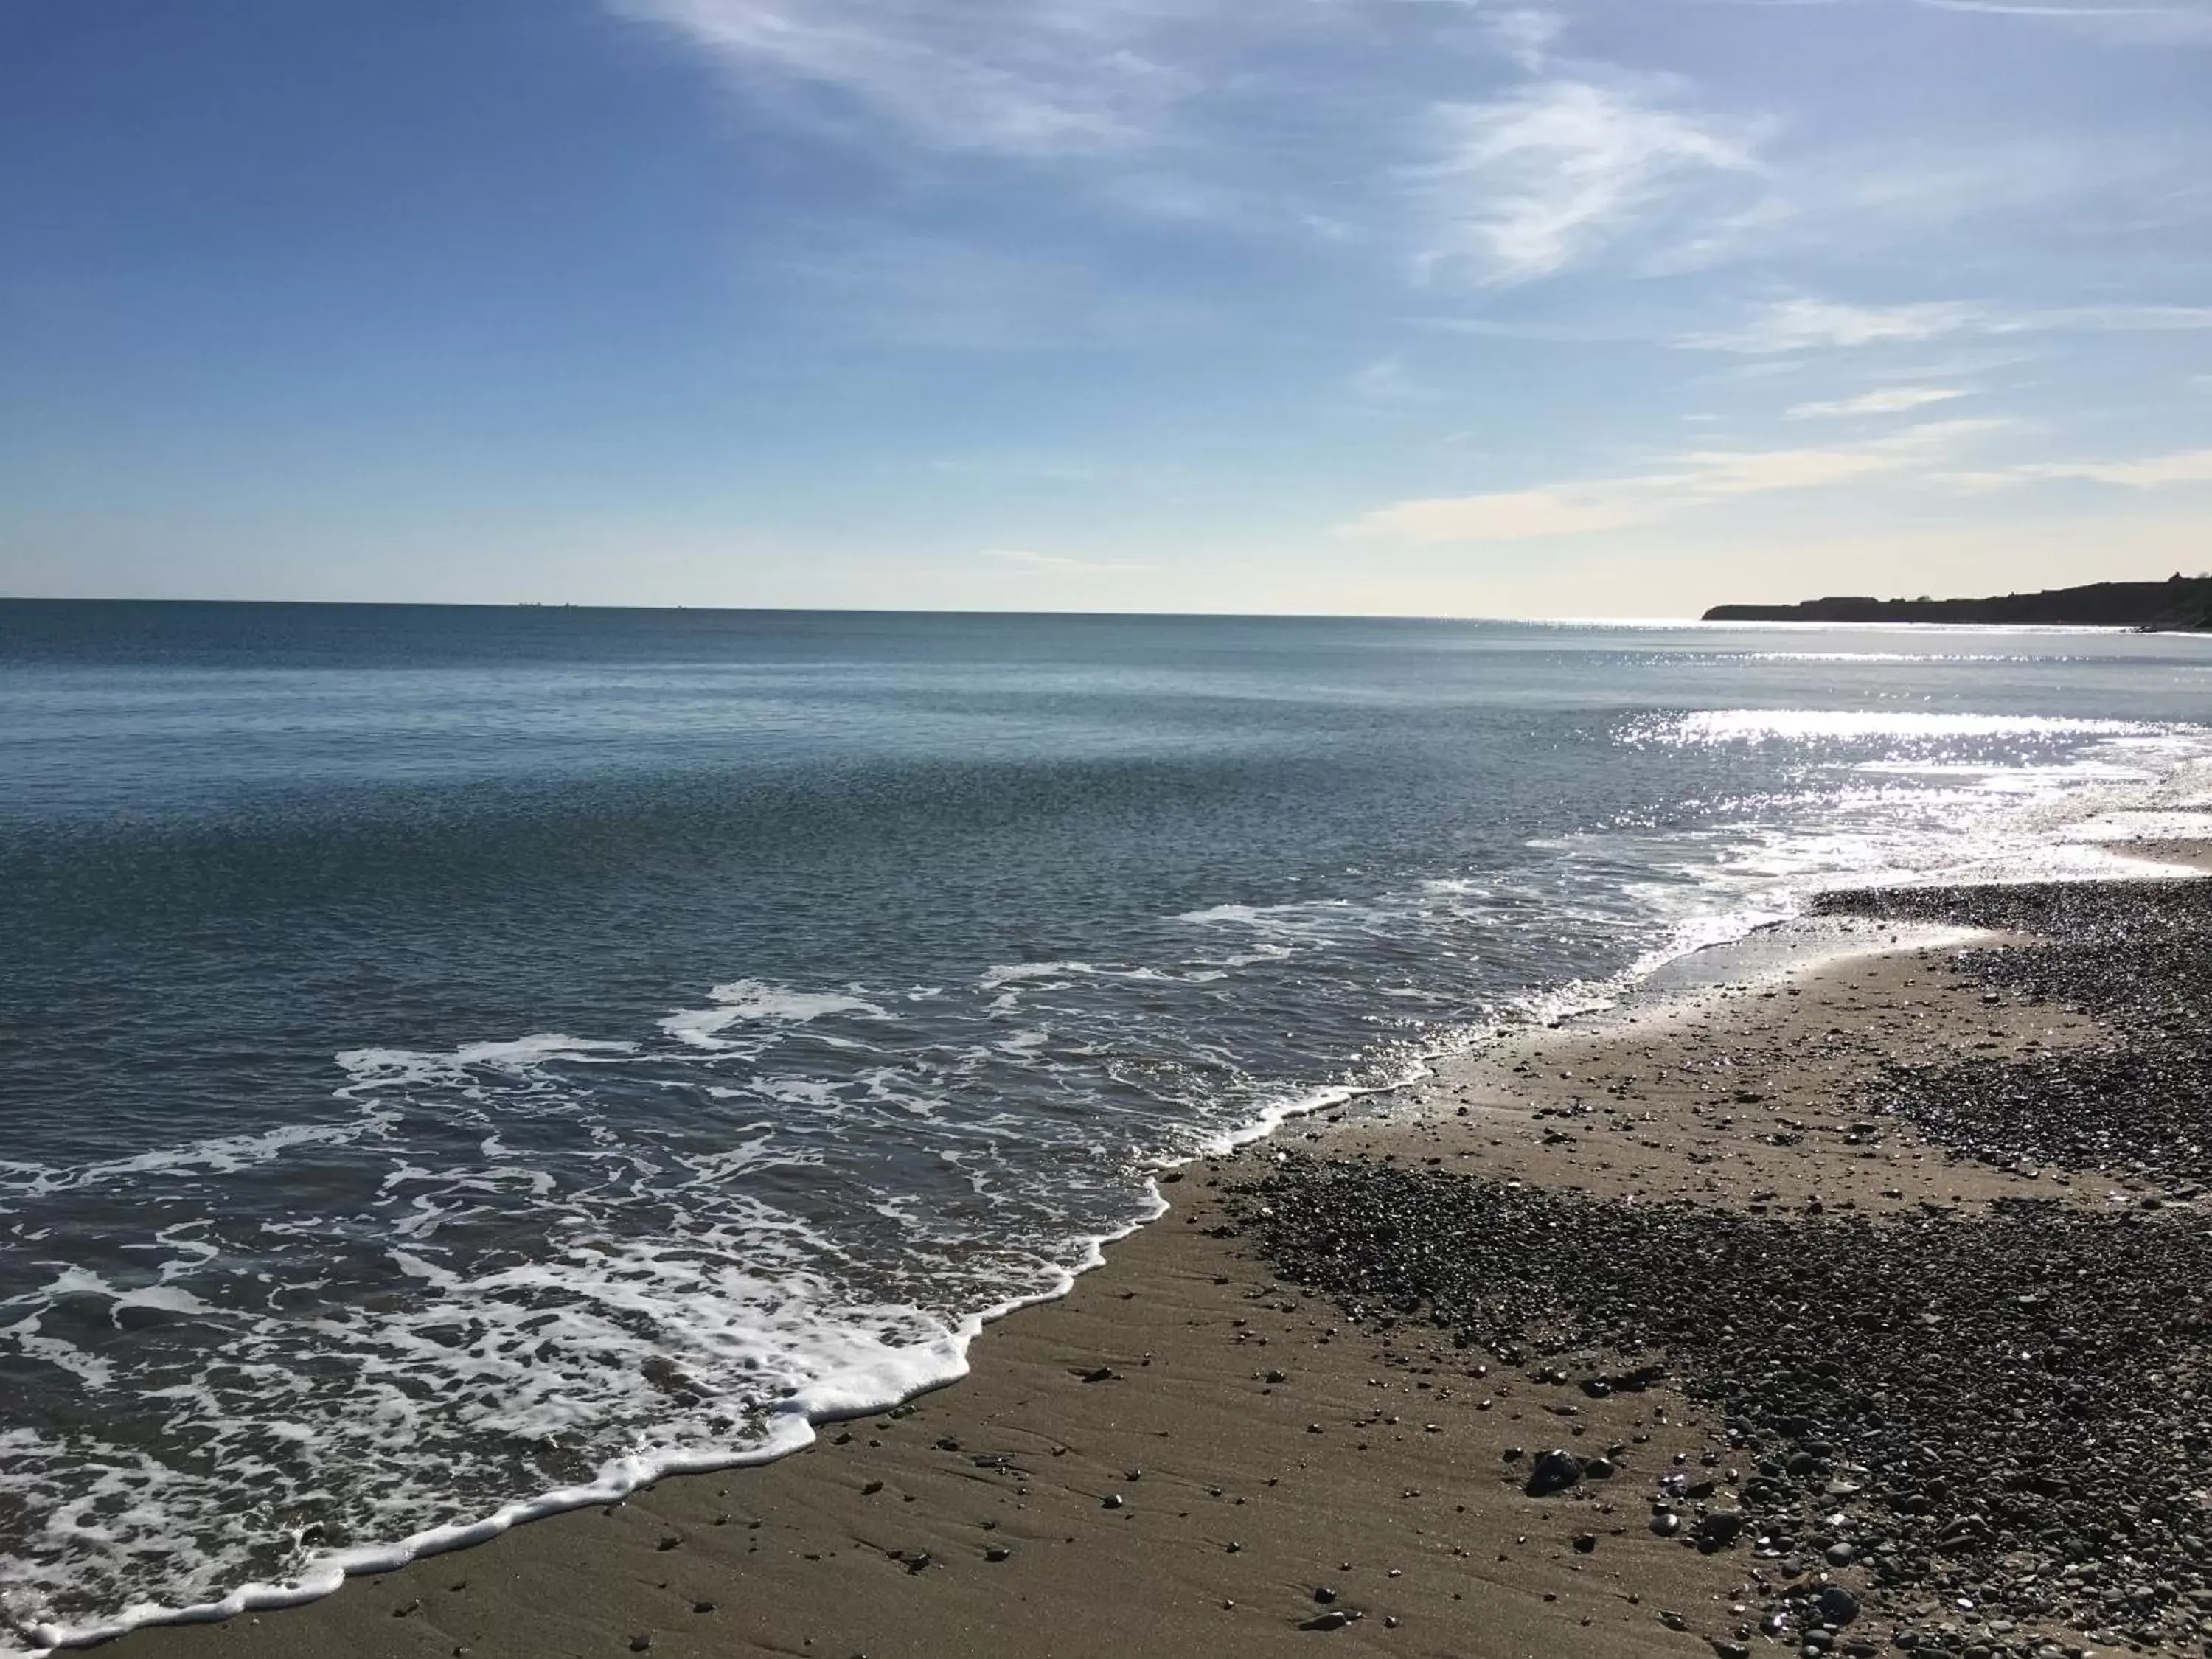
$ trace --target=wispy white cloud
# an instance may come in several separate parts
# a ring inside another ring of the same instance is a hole
[[[1090,4],[1059,0],[932,6],[901,0],[605,0],[617,15],[664,28],[704,53],[749,88],[763,94],[795,84],[843,100],[893,124],[911,140],[938,149],[1045,157],[1125,149],[1153,137],[1174,107],[1201,84],[1188,69],[1148,49],[1161,12],[1131,0]]]
[[[1675,217],[1674,239],[1681,241],[1687,210],[1720,185],[1741,185],[1761,175],[1758,126],[1662,103],[1632,90],[1586,79],[1555,78],[1525,84],[1487,102],[1439,104],[1424,118],[1431,159],[1410,175],[1415,195],[1431,228],[1431,242],[1417,264],[1425,275],[1463,271],[1485,283],[1511,283],[1546,276],[1612,246],[1665,211]]]
[[[1017,549],[986,550],[981,556],[1012,571],[1031,575],[1093,576],[1137,573],[1156,569],[1158,566],[1143,562],[1091,561],[1036,550]]]
[[[1339,528],[1341,535],[1421,543],[1503,541],[1594,532],[1664,520],[1691,509],[1744,496],[1828,487],[1877,474],[1926,471],[1972,441],[2010,424],[1995,418],[1923,423],[1888,436],[1856,444],[1768,450],[1704,449],[1669,457],[1656,471],[1506,492],[1400,501],[1371,512]]]
[[[1756,310],[1748,321],[1735,329],[1685,336],[1676,343],[1686,347],[1761,355],[1786,353],[1816,348],[1844,348],[1888,342],[1920,342],[1973,327],[1980,314],[1979,307],[1962,302],[1932,301],[1879,307],[1851,304],[1808,297],[1796,297],[1766,303]]]
[[[1854,416],[1900,413],[1969,395],[1963,388],[1919,386],[1880,388],[1846,398],[1799,403],[1785,410],[1788,419]]]
[[[1685,348],[1764,356],[1897,343],[1920,343],[1953,336],[2000,336],[2036,332],[2195,331],[2212,329],[2212,306],[2106,305],[2021,309],[1972,301],[1921,301],[1876,307],[1800,296],[1765,303],[1737,328],[1681,336],[1674,343]]]
[[[1845,132],[1820,131],[1802,114],[1790,121],[1732,120],[1719,130],[1759,164],[1759,172],[1676,170],[1666,181],[1668,195],[1647,218],[1648,235],[1623,239],[1616,250],[1635,272],[1671,275],[1755,259],[1766,268],[1809,270],[1902,251],[1920,258],[1945,245],[1981,249],[2030,225],[2064,228],[2073,237],[2131,235],[2203,219],[2209,204],[2198,147],[2166,131],[2152,137],[2108,131],[2092,147],[2069,129],[2012,131],[1932,147],[1907,126],[1863,123]],[[1664,82],[1643,96],[1668,109],[1716,107],[1715,94]],[[1616,84],[1619,70],[1591,70],[1599,84]]]
[[[2079,480],[2144,490],[2177,485],[2212,483],[2212,447],[2121,460],[2027,463],[1998,469],[1940,474],[1941,481],[1975,492],[2007,489],[2042,481]]]
[[[2152,489],[2172,484],[2212,483],[2212,448],[2121,461],[2045,464],[2034,468],[2037,477],[2082,479],[2138,489]]]

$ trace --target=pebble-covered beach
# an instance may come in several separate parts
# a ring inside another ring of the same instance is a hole
[[[2212,1237],[2197,1206],[2212,1146],[2212,890],[2196,883],[2122,883],[1833,895],[1828,912],[2006,929],[2039,942],[1960,952],[1954,967],[1988,1000],[2055,1004],[2101,1021],[2110,1040],[2014,1056],[1886,1065],[1856,1092],[1870,1142],[1881,1119],[1899,1115],[1958,1157],[2063,1182],[1968,1212],[1939,1203],[1875,1219],[1812,1198],[1798,1214],[1760,1215],[1680,1201],[1644,1205],[1370,1158],[1296,1157],[1237,1188],[1237,1211],[1271,1262],[1365,1324],[1432,1326],[1456,1346],[1601,1396],[1666,1379],[1723,1415],[1709,1449],[1662,1466],[1529,1442],[1511,1462],[1563,1505],[1632,1487],[1654,1532],[1695,1550],[1742,1552],[1754,1603],[1714,1644],[1724,1654],[1769,1639],[1809,1655],[1923,1649],[1970,1656],[2073,1654],[2087,1646],[2212,1647],[2212,1415],[2203,1390],[2212,1312]]]
[[[1906,889],[1828,896],[1820,907],[1830,913],[1964,925],[2027,935],[2038,942],[1962,953],[1958,965],[1984,985],[1986,998],[2033,1002],[2089,1014],[2108,1030],[2110,1041],[2023,1060],[1964,1056],[1944,1066],[1899,1066],[1869,1097],[1882,1110],[1903,1114],[1955,1153],[1997,1166],[2118,1174],[2193,1200],[2212,1176],[2212,883],[2186,881],[2037,884],[1961,889]]]

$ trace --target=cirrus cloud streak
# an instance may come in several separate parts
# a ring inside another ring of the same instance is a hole
[[[2050,481],[2082,481],[2142,490],[2182,485],[2212,483],[2212,447],[2122,460],[2024,463],[2000,469],[1942,474],[1942,481],[1971,491],[1981,492]]]
[[[1879,473],[1924,473],[1966,444],[2010,424],[2001,419],[1924,422],[1882,438],[1850,445],[1766,450],[1698,449],[1668,458],[1658,471],[1473,495],[1407,500],[1373,510],[1339,527],[1340,535],[1421,544],[1512,541],[1599,532],[1650,522],[1737,497],[1830,487]]]
[[[1765,170],[1756,154],[1761,128],[1662,103],[1632,87],[1602,84],[1592,79],[1555,78],[1528,82],[1487,102],[1440,104],[1425,118],[1433,156],[1409,176],[1414,194],[1435,227],[1437,240],[1416,262],[1425,276],[1464,270],[1486,284],[1525,283],[1587,260],[1664,213],[1703,223],[1697,204],[1716,211],[1715,191],[1755,183]]]

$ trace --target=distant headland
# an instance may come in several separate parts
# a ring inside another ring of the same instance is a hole
[[[1705,611],[1703,620],[1718,622],[1907,623],[2126,627],[2151,631],[2212,630],[2212,574],[2188,577],[2177,574],[2166,581],[2112,582],[1977,599],[1878,599],[1869,597],[1831,597],[1790,605],[1721,605]]]

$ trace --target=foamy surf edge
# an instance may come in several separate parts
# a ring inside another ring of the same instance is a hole
[[[149,1626],[218,1622],[248,1613],[297,1607],[325,1598],[353,1577],[391,1572],[417,1560],[487,1542],[523,1524],[575,1510],[620,1501],[665,1478],[765,1465],[812,1445],[821,1425],[882,1412],[958,1381],[969,1374],[969,1351],[985,1328],[1026,1307],[1059,1299],[1070,1292],[1080,1275],[1105,1265],[1105,1249],[1168,1212],[1157,1183],[1147,1182],[1148,1211],[1120,1228],[1090,1237],[1074,1266],[1056,1270],[1048,1287],[1012,1297],[965,1317],[938,1340],[899,1351],[899,1358],[840,1373],[801,1389],[771,1409],[765,1439],[749,1448],[641,1453],[607,1462],[591,1483],[566,1486],[506,1504],[489,1516],[420,1531],[392,1544],[363,1546],[314,1557],[290,1583],[250,1583],[215,1601],[179,1607],[143,1602],[101,1622],[77,1625],[33,1620],[18,1628],[35,1645],[18,1651],[27,1659],[94,1645]]]

